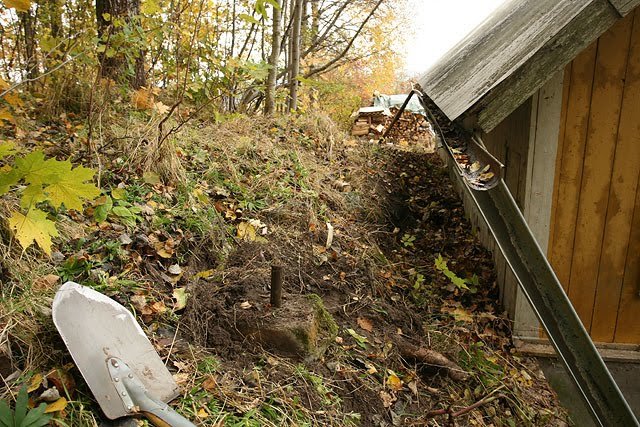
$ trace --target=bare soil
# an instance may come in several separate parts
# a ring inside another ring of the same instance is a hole
[[[227,376],[239,379],[237,387],[252,387],[245,374],[259,369],[262,383],[276,389],[286,382],[320,423],[332,423],[341,417],[332,412],[353,413],[357,425],[370,426],[406,425],[562,425],[562,411],[533,361],[511,357],[510,324],[501,311],[491,254],[480,245],[464,215],[463,205],[451,187],[444,165],[436,154],[381,146],[355,174],[364,173],[368,178],[355,193],[344,197],[359,198],[361,202],[344,208],[335,207],[333,226],[338,230],[330,249],[325,248],[327,236],[325,225],[306,218],[289,223],[268,241],[240,243],[215,275],[196,284],[183,319],[189,339],[219,356]],[[269,311],[269,274],[272,263],[285,266],[285,305],[288,295],[317,293],[340,327],[339,337],[322,360],[309,363],[293,359],[291,364],[279,363],[237,330],[238,316],[262,316]],[[407,357],[404,348],[428,349],[461,368],[462,376],[448,375],[445,368]],[[447,260],[449,269],[462,278],[475,278],[471,290],[457,288],[434,264],[438,255]],[[317,385],[296,374],[302,368],[325,383],[324,399]],[[488,397],[493,397],[473,411],[453,417],[452,413]],[[272,212],[262,218],[265,223],[281,223],[282,212]],[[241,302],[252,306],[247,310],[239,309]]]

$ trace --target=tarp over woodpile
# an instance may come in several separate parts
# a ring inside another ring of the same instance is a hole
[[[377,94],[374,97],[374,107],[381,107],[385,109],[385,113],[390,115],[389,110],[393,108],[399,109],[410,94],[395,94],[393,95]],[[408,111],[426,116],[426,112],[416,97],[412,97],[405,109]]]

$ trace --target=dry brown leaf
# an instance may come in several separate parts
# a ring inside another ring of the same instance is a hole
[[[151,309],[156,313],[163,313],[167,311],[167,309],[163,301],[158,301],[151,304]]]
[[[142,87],[132,93],[131,102],[134,107],[139,110],[149,110],[155,108],[155,102],[154,95],[152,91],[146,88]]]
[[[479,177],[480,180],[484,182],[491,180],[495,175],[493,172],[488,172],[481,174]]]
[[[471,312],[463,308],[459,307],[452,310],[445,310],[448,312],[452,315],[453,315],[456,321],[471,322],[473,322],[473,316]]]
[[[217,382],[213,376],[209,376],[202,384],[202,386],[205,390],[210,392],[215,390],[217,386]]]
[[[27,12],[30,8],[31,4],[31,0],[3,0],[4,4],[7,8],[15,8],[17,11],[22,12]]]
[[[153,107],[156,112],[161,115],[165,115],[169,110],[170,108],[166,105],[159,101],[160,102],[156,102]]]
[[[357,319],[357,323],[359,327],[368,332],[372,332],[373,330],[373,324],[370,319],[362,317],[358,317]]]
[[[61,368],[53,369],[47,373],[46,377],[49,384],[55,387],[59,391],[61,395],[65,395],[70,398],[74,395],[76,388],[76,383],[74,377],[68,372],[73,368],[73,364],[68,364]]]
[[[179,372],[181,373],[176,373],[172,375],[174,379],[179,386],[183,386],[187,384],[189,382],[191,375],[187,373]]]
[[[379,394],[385,408],[389,408],[397,399],[392,395],[391,394],[386,392],[387,391],[381,391]]]
[[[130,300],[131,303],[138,312],[142,312],[147,306],[147,304],[146,297],[142,295],[133,295]]]
[[[34,287],[39,290],[45,290],[50,289],[60,280],[60,276],[53,274],[49,274],[39,278],[34,281]]]

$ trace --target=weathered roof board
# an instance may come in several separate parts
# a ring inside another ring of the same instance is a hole
[[[453,48],[420,79],[420,84],[426,93],[452,121],[474,106],[479,112],[478,124],[485,132],[489,132],[548,80],[554,73],[575,57],[578,53],[610,27],[618,19],[628,13],[640,4],[640,0],[511,0],[503,5]]]
[[[561,0],[511,0],[500,7],[486,20],[453,48],[420,79],[420,84],[426,93],[451,120],[457,118],[489,91],[524,63],[583,9],[588,5],[591,1]]]
[[[608,0],[618,11],[622,16],[626,16],[630,12],[637,6],[640,4],[640,0]]]
[[[548,81],[555,73],[561,69],[617,21],[621,17],[607,0],[596,0],[589,3],[576,18],[571,21],[525,63],[491,90],[474,109],[478,112],[478,124],[485,132],[489,132]]]

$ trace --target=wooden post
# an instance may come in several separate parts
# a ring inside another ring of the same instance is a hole
[[[271,283],[270,302],[273,307],[280,308],[282,304],[282,297],[283,275],[283,266],[272,265],[271,270]]]

